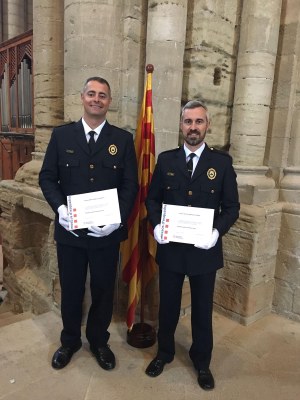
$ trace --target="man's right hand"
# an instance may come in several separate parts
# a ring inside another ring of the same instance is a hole
[[[156,241],[160,244],[166,244],[170,242],[166,240],[162,240],[161,237],[161,225],[159,224],[155,226],[154,231],[154,237]]]
[[[59,215],[59,222],[62,227],[67,230],[69,230],[69,216],[68,212],[67,207],[66,205],[61,205],[58,209],[57,211]]]

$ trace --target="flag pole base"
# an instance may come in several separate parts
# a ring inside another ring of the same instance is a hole
[[[156,333],[153,327],[150,325],[146,323],[138,323],[133,325],[132,329],[127,331],[127,343],[132,346],[138,348],[145,348],[150,347],[155,344],[156,340]]]

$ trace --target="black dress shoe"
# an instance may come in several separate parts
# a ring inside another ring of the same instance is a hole
[[[74,353],[80,349],[81,345],[75,348],[71,347],[67,347],[61,346],[54,354],[52,358],[52,367],[55,369],[61,369],[65,367],[70,361]]]
[[[150,362],[145,372],[148,376],[152,377],[156,377],[162,373],[165,365],[166,363],[165,361],[156,357]]]
[[[200,387],[204,390],[210,390],[214,389],[215,385],[213,376],[210,370],[208,369],[204,369],[202,370],[198,370],[198,382]]]
[[[111,350],[108,344],[107,346],[100,347],[96,347],[90,346],[90,349],[92,353],[95,357],[100,367],[106,370],[110,370],[115,368],[116,363],[114,354]]]

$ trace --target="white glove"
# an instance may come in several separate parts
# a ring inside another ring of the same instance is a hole
[[[67,230],[69,230],[69,216],[68,212],[67,207],[66,205],[61,205],[57,210],[57,211],[59,215],[59,222],[62,227]]]
[[[194,245],[195,247],[207,250],[215,246],[219,237],[219,233],[217,229],[214,228],[212,232],[211,237],[204,243],[202,243],[198,244],[198,243]]]
[[[92,226],[87,229],[91,232],[93,232],[87,234],[88,236],[97,237],[97,238],[107,236],[117,229],[119,228],[120,224],[118,223],[116,224],[109,224],[102,227],[94,226]]]
[[[162,240],[161,237],[161,225],[159,224],[155,226],[154,231],[154,237],[156,241],[160,244],[166,244],[170,242],[166,240]]]

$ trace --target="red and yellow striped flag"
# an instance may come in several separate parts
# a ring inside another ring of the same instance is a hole
[[[155,256],[156,248],[156,243],[153,236],[153,231],[146,219],[147,211],[146,212],[145,202],[155,165],[155,144],[152,101],[152,78],[153,66],[148,64],[146,68],[147,74],[147,78],[142,106],[138,122],[135,140],[135,148],[138,166],[139,191],[137,195],[132,213],[128,221],[128,239],[121,244],[122,278],[128,284],[129,292],[127,315],[127,326],[130,331],[134,323],[136,307],[140,299],[142,290],[155,274],[156,270]]]

